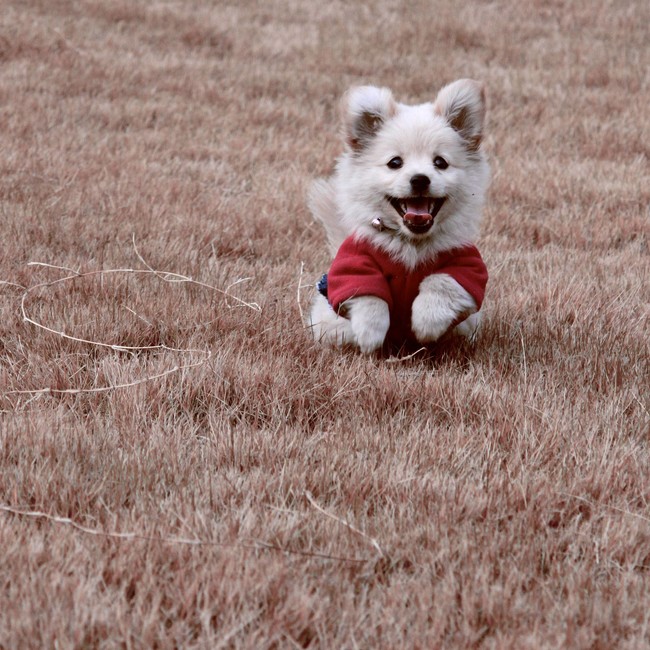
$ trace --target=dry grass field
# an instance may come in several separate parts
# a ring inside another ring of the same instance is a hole
[[[323,649],[544,648],[632,649],[650,647],[650,6],[646,1],[579,0],[355,2],[304,0],[237,1],[2,0],[0,21],[0,648],[319,648]],[[363,83],[387,84],[403,102],[430,101],[442,85],[461,76],[484,81],[489,103],[487,140],[493,179],[479,245],[490,270],[484,326],[474,345],[451,340],[410,358],[380,358],[327,350],[312,342],[303,322],[316,281],[329,264],[324,233],[306,211],[305,192],[312,178],[328,173],[340,150],[338,100],[348,85]]]

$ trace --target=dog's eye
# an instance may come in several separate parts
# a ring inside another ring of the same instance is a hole
[[[397,156],[393,158],[387,163],[387,166],[391,169],[400,169],[403,165],[403,161],[401,157]]]
[[[448,168],[448,162],[443,158],[439,156],[436,156],[433,161],[434,166],[439,169],[443,170]]]

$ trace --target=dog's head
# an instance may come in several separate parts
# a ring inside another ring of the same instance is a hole
[[[389,89],[367,86],[352,88],[343,99],[344,135],[348,151],[339,172],[348,206],[340,206],[348,221],[354,221],[357,230],[369,232],[371,224],[375,229],[399,234],[401,239],[417,244],[423,244],[450,230],[444,223],[455,219],[471,221],[470,208],[476,204],[479,213],[487,183],[488,169],[480,147],[483,134],[485,111],[485,98],[483,88],[478,82],[462,79],[444,87],[434,102],[412,106],[396,103]]]

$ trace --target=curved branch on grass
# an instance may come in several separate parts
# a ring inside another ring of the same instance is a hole
[[[384,560],[388,557],[376,539],[370,536],[340,517],[329,512],[317,503],[312,494],[308,490],[304,490],[304,494],[311,505],[320,513],[346,527],[350,530],[369,542],[377,552],[379,556]]]
[[[136,532],[105,531],[85,526],[70,518],[53,515],[42,511],[24,510],[5,504],[0,504],[0,511],[26,518],[47,520],[51,523],[68,526],[84,534],[121,540],[141,540],[169,544],[193,546],[215,546],[227,548],[240,548],[252,550],[267,550],[316,559],[355,563],[364,563],[370,561],[365,558],[357,558],[331,555],[312,551],[303,551],[293,550],[259,540],[255,540],[251,543],[242,542],[232,543],[170,536],[170,537],[152,535]]]
[[[24,291],[21,298],[20,309],[23,321],[43,331],[48,332],[64,339],[97,347],[107,348],[119,352],[139,352],[157,350],[192,355],[203,355],[202,359],[174,367],[165,371],[126,383],[83,389],[58,389],[49,387],[45,388],[5,391],[3,395],[20,395],[67,394],[101,393],[113,390],[133,387],[149,381],[156,380],[186,369],[198,367],[209,360],[213,352],[206,349],[175,348],[162,344],[146,346],[129,346],[82,338],[52,328],[38,321],[28,313],[27,302],[30,295],[39,289],[49,288],[59,284],[82,278],[120,274],[137,275],[153,275],[164,282],[171,283],[187,283],[216,292],[224,296],[228,307],[234,307],[228,300],[232,300],[239,306],[243,306],[261,313],[261,308],[257,303],[245,301],[229,292],[232,287],[248,279],[244,278],[231,283],[225,290],[178,273],[167,271],[158,271],[147,263],[137,249],[134,235],[133,245],[137,258],[148,268],[144,269],[123,268],[98,270],[83,272],[68,267],[41,262],[29,262],[27,266],[37,266],[64,271],[69,274],[55,280],[39,283],[28,288],[9,282],[2,283],[20,288]]]
[[[240,306],[246,307],[261,313],[261,306],[255,302],[248,302],[232,294],[228,291],[215,286],[172,271],[159,271],[151,268],[143,269],[124,268],[114,269],[106,269],[84,272],[77,272],[65,267],[61,267],[39,262],[29,262],[27,266],[41,266],[63,270],[70,271],[74,274],[56,280],[40,283],[27,289],[23,297],[23,302],[26,295],[37,289],[50,286],[75,279],[97,275],[104,275],[113,274],[154,275],[166,283],[187,283],[217,292],[225,297],[234,300]],[[229,286],[233,286],[246,279],[239,279]]]
[[[151,375],[132,382],[92,388],[82,389],[63,389],[49,388],[5,391],[3,395],[12,395],[29,394],[33,395],[46,394],[79,394],[102,393],[114,390],[133,387],[147,382],[162,378],[182,370],[188,369],[200,366],[207,362],[211,355],[211,351],[207,350],[173,350],[184,352],[201,352],[207,355],[204,358],[196,362],[174,367],[156,375]],[[173,348],[164,348],[171,351]]]
[[[135,238],[134,245],[137,255],[147,269],[134,269],[130,268],[106,269],[85,272],[77,271],[68,267],[39,262],[29,262],[28,266],[40,266],[66,272],[70,274],[52,281],[39,283],[28,288],[17,284],[3,281],[4,284],[18,287],[23,290],[20,306],[20,310],[23,321],[35,327],[64,339],[97,347],[107,348],[119,352],[136,352],[157,350],[192,355],[203,354],[203,359],[180,365],[176,365],[171,369],[130,382],[119,384],[83,389],[58,389],[49,387],[34,389],[3,391],[4,395],[30,394],[36,396],[43,394],[69,394],[100,393],[118,389],[133,387],[152,380],[159,379],[183,370],[200,366],[209,360],[213,352],[206,349],[184,348],[175,348],[162,344],[146,346],[129,346],[82,338],[52,328],[38,321],[29,314],[27,308],[28,297],[36,290],[53,286],[81,278],[114,274],[147,275],[154,275],[165,282],[193,284],[219,293],[225,296],[228,307],[233,307],[227,300],[232,299],[240,306],[244,306],[260,312],[262,308],[256,303],[249,303],[230,293],[228,289],[245,280],[234,282],[225,290],[174,272],[156,270],[146,263],[135,247]]]

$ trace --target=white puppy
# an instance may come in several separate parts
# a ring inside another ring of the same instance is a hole
[[[459,80],[443,88],[434,102],[411,106],[396,102],[388,89],[369,86],[352,88],[343,99],[343,117],[346,148],[331,179],[315,181],[310,192],[310,208],[317,219],[323,223],[334,260],[328,274],[322,278],[310,315],[310,325],[315,339],[334,345],[352,344],[367,354],[385,346],[396,348],[433,342],[452,329],[469,336],[476,331],[488,273],[474,242],[476,238],[489,179],[489,168],[481,148],[486,102],[481,84],[471,80]]]

